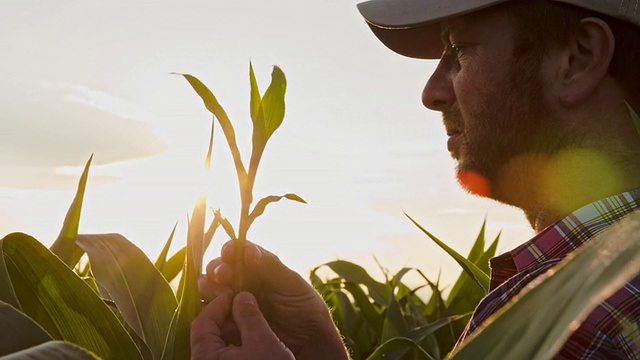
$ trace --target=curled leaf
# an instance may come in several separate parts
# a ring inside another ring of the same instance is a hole
[[[290,193],[283,195],[279,196],[273,195],[265,197],[258,201],[253,210],[249,216],[251,223],[258,217],[264,213],[266,206],[272,203],[277,202],[284,198],[294,201],[306,204],[306,201],[299,196],[295,194]]]
[[[231,239],[236,240],[237,238],[233,227],[230,222],[226,218],[222,216],[220,210],[218,209],[214,210],[214,214],[215,218],[223,228],[227,234]]]
[[[177,74],[181,75],[186,79],[202,100],[205,106],[215,117],[218,121],[221,127],[231,151],[238,178],[240,182],[244,182],[247,175],[246,170],[242,162],[241,155],[237,145],[235,133],[233,126],[226,113],[219,103],[214,95],[200,80],[193,76],[188,74]]]

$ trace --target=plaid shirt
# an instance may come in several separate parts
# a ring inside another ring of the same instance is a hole
[[[600,200],[583,207],[546,229],[524,244],[507,253],[491,259],[491,291],[479,304],[458,343],[459,344],[491,315],[517,294],[531,281],[561,261],[565,256],[614,223],[640,207],[640,189]],[[570,337],[556,356],[557,359],[640,359],[640,275],[638,275],[596,308]]]

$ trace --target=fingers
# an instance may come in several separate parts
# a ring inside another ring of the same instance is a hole
[[[284,265],[277,256],[261,247],[248,241],[247,240],[244,250],[245,280],[247,281],[245,288],[254,292],[258,291],[265,286],[271,291],[286,294],[290,293],[292,294],[309,290],[310,285],[298,274]],[[235,261],[235,245],[233,241],[229,241],[222,247],[220,260],[214,263],[213,260],[207,267],[208,276],[224,284],[231,286],[231,280],[233,277],[233,272],[232,268]]]
[[[251,348],[257,346],[262,347],[263,355],[269,354],[278,355],[277,357],[267,357],[270,359],[293,359],[293,354],[289,351],[275,334],[267,322],[259,308],[255,297],[249,292],[243,291],[237,294],[233,302],[233,319],[240,332],[243,347]],[[268,358],[264,356],[260,358]]]
[[[221,337],[221,328],[230,312],[231,306],[231,297],[229,293],[216,298],[204,307],[198,316],[193,321],[191,325],[191,345],[192,359],[203,359],[208,357],[208,355],[226,347],[225,343]]]

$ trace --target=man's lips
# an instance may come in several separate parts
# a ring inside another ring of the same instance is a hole
[[[460,146],[461,138],[461,133],[457,132],[449,132],[446,134],[450,137],[449,138],[447,142],[447,147],[449,152],[455,155]]]

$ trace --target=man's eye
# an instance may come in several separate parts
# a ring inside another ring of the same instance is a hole
[[[452,45],[451,48],[451,53],[455,58],[460,59],[464,54],[464,46],[456,45]]]

